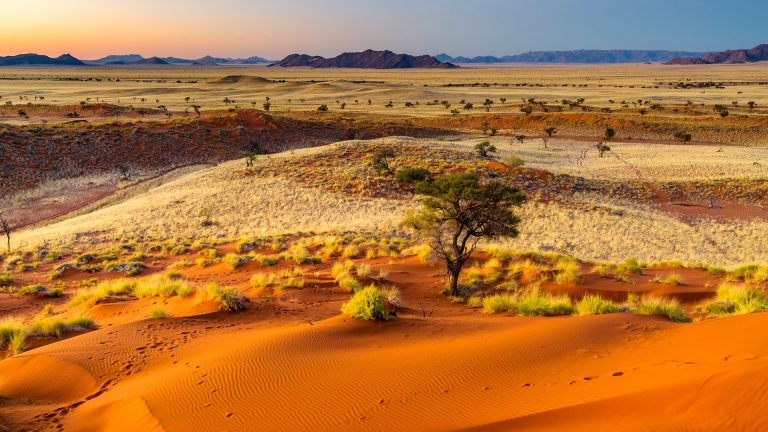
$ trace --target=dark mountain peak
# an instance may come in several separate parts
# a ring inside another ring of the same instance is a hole
[[[86,64],[69,54],[65,54],[55,58],[52,58],[48,56],[31,53],[17,55],[4,57],[0,56],[0,66],[34,65],[49,65],[72,66],[79,66]]]
[[[691,58],[674,58],[665,64],[676,65],[705,64],[737,64],[764,61],[768,61],[768,44],[761,44],[749,49],[728,50],[710,53],[699,58],[689,59]]]
[[[326,58],[304,54],[291,54],[279,62],[269,66],[292,67],[306,66],[316,68],[362,68],[385,69],[412,68],[456,68],[453,64],[443,62],[429,55],[415,56],[404,54],[397,54],[388,50],[378,51],[370,49],[360,52],[346,52],[332,58]]]

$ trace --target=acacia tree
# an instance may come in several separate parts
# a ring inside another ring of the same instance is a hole
[[[474,251],[480,240],[501,237],[514,237],[518,235],[517,226],[520,220],[510,208],[522,204],[526,198],[520,191],[497,180],[482,183],[477,175],[468,173],[459,173],[428,181],[421,182],[416,185],[416,192],[426,196],[418,210],[407,214],[404,224],[414,229],[426,239],[438,258],[445,262],[450,294],[455,296],[459,294],[459,277],[464,265]]]
[[[616,133],[616,132],[613,128],[609,127],[607,127],[604,133],[604,137],[606,141],[610,141],[615,137]]]
[[[389,159],[396,157],[395,152],[391,149],[383,149],[378,151],[374,154],[371,162],[371,166],[378,171],[387,173],[391,172],[390,163]]]
[[[8,220],[3,214],[0,214],[0,228],[3,232],[6,237],[7,243],[7,249],[9,253],[11,250],[11,236],[13,228]]]

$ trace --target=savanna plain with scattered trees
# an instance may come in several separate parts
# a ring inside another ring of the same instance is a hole
[[[262,430],[681,430],[757,430],[767,427],[764,402],[751,397],[767,387],[768,294],[768,85],[764,63],[744,65],[496,66],[397,71],[246,67],[188,67],[0,68],[0,234],[0,430],[250,430],[257,419]]]

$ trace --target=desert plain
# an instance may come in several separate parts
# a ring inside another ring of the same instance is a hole
[[[768,183],[768,66],[760,64],[670,66],[654,64],[462,67],[458,69],[389,71],[265,67],[0,67],[0,213],[7,226],[0,282],[0,431],[350,430],[501,431],[513,430],[748,431],[768,429],[768,345]],[[482,240],[462,271],[458,293],[446,293],[445,266],[426,241],[403,222],[424,198],[403,172],[417,168],[435,178],[466,172],[519,189],[528,199],[513,211],[520,219],[518,236]],[[351,309],[357,294],[372,291],[384,302],[385,312],[368,321]]]

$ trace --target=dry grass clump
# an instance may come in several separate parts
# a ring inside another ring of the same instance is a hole
[[[657,276],[655,281],[670,285],[680,285],[685,283],[683,277],[678,273],[671,273],[664,276]]]
[[[26,341],[27,337],[31,336],[40,337],[60,337],[66,332],[78,331],[96,328],[96,323],[92,318],[85,316],[74,317],[68,320],[64,320],[55,316],[53,310],[53,306],[49,303],[41,311],[28,325],[24,325],[21,321],[9,319],[0,322],[0,349],[6,348],[13,355],[19,354],[27,348]]]
[[[233,270],[249,262],[254,258],[250,256],[244,255],[239,255],[231,253],[226,255],[222,258],[222,262],[229,268]]]
[[[525,259],[527,260],[511,262],[508,266],[508,273],[509,277],[518,281],[521,285],[525,286],[542,283],[548,280],[550,276],[550,268],[544,264],[540,264],[530,259]]]
[[[683,323],[692,321],[684,312],[677,299],[669,298],[662,298],[645,296],[629,304],[630,312],[646,315],[663,315],[675,322]]]
[[[138,279],[127,279],[123,278],[104,281],[100,283],[95,287],[91,289],[79,289],[67,305],[72,308],[82,305],[88,308],[111,296],[126,295],[131,295],[138,298],[162,296],[188,296],[194,292],[194,288],[182,280],[171,278],[165,275],[160,274]]]
[[[587,294],[582,297],[582,299],[575,304],[575,313],[578,315],[594,315],[614,313],[618,312],[622,309],[619,306],[612,302],[604,299],[600,296],[595,294]]]
[[[150,317],[154,319],[160,319],[165,318],[169,316],[167,312],[163,309],[159,308],[154,310],[150,313]]]
[[[387,308],[388,296],[373,285],[367,287],[358,291],[351,297],[349,301],[343,304],[341,308],[342,313],[353,318],[364,320],[388,320],[389,316],[389,312]]]
[[[232,287],[220,287],[215,283],[211,283],[206,286],[206,291],[210,297],[212,299],[218,303],[221,311],[232,312],[241,312],[246,310],[249,299],[234,288]]]
[[[12,285],[15,281],[15,279],[12,274],[11,274],[7,272],[3,273],[0,273],[0,286],[7,286]]]
[[[290,257],[295,263],[299,265],[306,264],[317,264],[322,261],[319,257],[312,255],[308,249],[302,245],[299,244],[291,246],[288,253]]]
[[[425,244],[421,244],[407,248],[402,251],[402,254],[406,256],[412,255],[416,256],[423,261],[430,264],[436,262],[436,256],[433,249],[429,245]]]
[[[768,294],[763,290],[751,287],[744,284],[739,284],[723,283],[718,288],[715,299],[709,301],[697,306],[697,310],[703,311],[708,313],[708,317],[714,317],[768,311]]]
[[[578,262],[575,258],[568,256],[564,256],[559,259],[555,265],[554,269],[556,273],[555,276],[555,282],[558,284],[572,284],[574,285],[580,283],[582,279],[580,272],[580,266]]]
[[[573,306],[570,298],[566,295],[557,296],[541,292],[539,289],[534,289],[514,294],[500,294],[487,297],[483,300],[483,308],[487,313],[512,312],[524,316],[552,316],[569,315],[573,313]]]
[[[357,245],[352,244],[345,246],[341,253],[341,257],[347,259],[356,258],[362,255],[362,251],[361,250]]]
[[[159,274],[139,280],[133,289],[133,295],[138,298],[151,297],[155,297],[186,296],[191,295],[194,291],[194,287],[182,280]]]
[[[253,259],[259,262],[260,266],[265,267],[272,266],[276,264],[279,260],[279,256],[273,255],[268,255],[254,254]]]
[[[250,283],[253,288],[264,288],[275,285],[276,281],[276,275],[269,273],[256,273],[250,278]]]
[[[378,289],[384,296],[388,305],[395,309],[400,309],[403,305],[400,291],[395,287],[383,287]]]
[[[333,265],[331,270],[331,274],[341,288],[348,292],[355,292],[360,291],[363,287],[359,280],[352,274],[356,267],[354,263],[350,261],[345,261],[343,262],[338,262]]]
[[[24,342],[26,338],[27,332],[26,328],[22,322],[14,319],[7,318],[0,322],[0,349],[8,349],[12,355],[16,355],[24,350],[25,346]]]
[[[118,279],[104,281],[100,283],[95,287],[91,289],[84,289],[78,290],[69,302],[68,307],[73,308],[83,304],[87,309],[110,296],[123,295],[127,295],[131,294],[137,285],[138,279],[128,279],[120,278]]]

